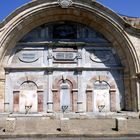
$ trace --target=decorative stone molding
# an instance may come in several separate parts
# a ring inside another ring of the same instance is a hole
[[[72,0],[58,0],[58,4],[63,8],[67,8],[72,5],[73,1],[72,3]]]
[[[35,85],[36,85],[38,89],[43,89],[43,87],[42,82],[41,84],[37,77],[30,75],[26,76],[28,77],[21,77],[16,81],[18,82],[14,85],[14,89],[17,90],[20,86],[21,85],[25,82],[29,81],[35,83]]]
[[[62,82],[63,81],[62,76],[59,76],[54,80],[53,89],[57,90],[56,89],[58,90],[59,88],[59,86]],[[77,84],[75,80],[70,76],[68,76],[67,75],[66,80],[71,86],[72,84],[72,89],[77,89]]]

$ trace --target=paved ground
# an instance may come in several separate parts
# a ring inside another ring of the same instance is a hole
[[[140,119],[128,119],[127,122],[127,130],[123,131],[118,131],[114,130],[115,126],[115,119],[95,119],[97,118],[91,119],[71,119],[67,121],[62,121],[58,119],[49,119],[45,117],[19,117],[17,118],[16,119],[16,124],[15,131],[13,132],[7,132],[1,131],[5,129],[5,122],[3,121],[0,122],[0,128],[4,128],[0,130],[0,138],[4,137],[3,138],[12,136],[17,137],[28,136],[32,137],[32,136],[36,137],[36,133],[38,137],[39,136],[46,138],[48,136],[71,136],[69,137],[76,136],[81,136],[81,137],[79,138],[55,138],[47,139],[46,140],[91,140],[95,137],[100,136],[100,137],[109,136],[114,137],[119,136],[117,137],[124,136],[140,136]],[[133,138],[118,138],[121,140],[128,140],[140,140],[140,138],[135,137],[135,139]],[[103,139],[99,138],[96,140],[118,140],[114,138],[110,139]],[[82,136],[89,136],[93,138],[88,138],[82,137]],[[21,138],[18,140],[26,140],[25,138]],[[15,138],[10,138],[10,140],[15,140]],[[34,140],[30,138],[29,140]],[[40,137],[39,140],[41,139]],[[38,139],[34,139],[37,140],[38,140]],[[45,139],[44,139],[41,140],[45,140]]]
[[[98,138],[100,137],[96,138],[92,138],[80,137],[75,138],[77,137],[65,137],[61,138],[63,137],[59,138],[52,137],[50,138],[16,138],[2,139],[0,137],[0,140],[140,140],[140,137],[121,137],[115,138],[117,137],[112,138],[114,137],[110,138],[109,137],[103,138]]]

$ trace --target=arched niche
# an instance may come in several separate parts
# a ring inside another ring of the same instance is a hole
[[[14,91],[13,94],[13,111],[19,113],[25,113],[25,114],[29,113],[33,113],[42,112],[43,110],[43,97],[42,93],[38,92],[38,88],[36,84],[32,81],[25,81],[20,85],[19,90]]]
[[[65,82],[63,82],[60,86],[60,108],[62,112],[70,112],[71,110],[71,108],[72,104],[71,106],[72,101],[70,101],[74,99],[70,99],[72,98],[69,96],[71,96],[71,92],[69,84],[68,84]]]
[[[109,83],[107,83],[103,81],[94,81],[96,82],[92,84],[94,84],[93,87],[94,85],[93,94],[93,99],[92,99],[94,104],[93,105],[93,111],[96,112],[110,112],[111,110],[111,106],[110,95],[109,90],[110,92],[110,88],[108,84]]]
[[[68,108],[68,112],[76,112],[77,108],[77,84],[73,78],[69,76],[68,75],[64,81],[63,76],[60,76],[58,77],[54,80],[53,88],[52,93],[53,91],[53,99],[54,111],[58,112],[62,111],[60,112],[64,111],[62,110],[62,106],[65,105],[66,101],[67,102],[65,99],[64,103],[62,99],[67,98],[68,98],[68,102],[67,106],[69,106]],[[65,91],[65,89],[67,93],[66,94],[64,93]]]
[[[93,79],[92,77],[88,83],[86,91],[86,95],[87,99],[86,100],[87,112],[116,112],[117,110],[117,105],[121,106],[120,105],[117,101],[116,86],[113,80],[106,76],[94,76]],[[105,107],[106,105],[106,109]]]

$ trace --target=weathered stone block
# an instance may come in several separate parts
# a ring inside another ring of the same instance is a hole
[[[70,131],[69,124],[69,118],[61,118],[61,131],[64,132],[69,132]]]
[[[127,129],[127,119],[122,117],[118,118],[116,118],[115,122],[116,120],[116,130],[119,131],[126,131]]]
[[[6,121],[5,131],[8,132],[14,132],[16,125],[16,118],[7,118]]]

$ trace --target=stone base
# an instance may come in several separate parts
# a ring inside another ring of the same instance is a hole
[[[61,126],[61,131],[64,132],[69,132],[70,131],[69,122],[69,118],[61,118],[60,122],[61,120],[61,125],[60,128]]]
[[[116,118],[115,122],[116,120],[116,130],[119,131],[126,131],[127,129],[127,119],[122,117],[118,118]]]
[[[16,123],[16,118],[7,118],[6,121],[5,131],[8,132],[14,132],[15,131]]]

